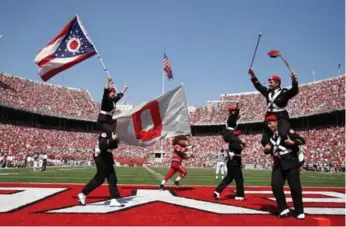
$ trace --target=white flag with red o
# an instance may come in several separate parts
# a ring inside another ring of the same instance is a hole
[[[183,86],[180,86],[170,91],[169,91],[153,100],[135,107],[129,111],[115,116],[112,118],[117,119],[117,126],[116,133],[121,141],[127,144],[145,147],[152,145],[159,140],[179,135],[191,135],[191,131],[187,103],[185,94],[185,90]]]

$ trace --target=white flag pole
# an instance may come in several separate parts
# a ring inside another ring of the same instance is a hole
[[[105,65],[100,54],[99,53],[99,52],[96,47],[96,46],[92,41],[84,26],[83,26],[79,17],[77,14],[75,14],[77,18],[78,22],[80,25],[88,40],[93,46],[97,54],[99,61],[100,61],[103,68],[107,76],[111,77],[108,71],[108,70]],[[116,89],[114,90],[117,90],[114,83],[114,78],[111,83],[112,83],[114,88]]]
[[[162,89],[161,94],[164,94],[164,88],[165,76],[164,67],[165,53],[166,50],[164,48],[164,56],[162,64]]]
[[[165,78],[164,65],[163,65],[164,63],[162,62],[162,89],[161,93],[163,96],[164,92],[164,82]],[[164,143],[163,139],[161,139],[160,144],[160,152],[162,155],[163,150],[164,151],[163,147]]]

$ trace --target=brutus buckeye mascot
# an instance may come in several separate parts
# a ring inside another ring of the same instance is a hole
[[[179,186],[179,181],[186,176],[187,172],[185,168],[183,167],[182,162],[185,159],[192,157],[192,150],[193,146],[189,140],[186,136],[180,135],[182,136],[178,136],[174,137],[172,142],[173,148],[173,154],[171,163],[170,168],[167,174],[166,174],[159,187],[162,191],[164,188],[164,184],[177,172],[179,172],[179,175],[174,182],[174,183],[178,188]]]

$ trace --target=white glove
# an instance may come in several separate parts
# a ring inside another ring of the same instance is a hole
[[[232,152],[228,152],[230,159],[234,159],[233,158],[235,154]]]
[[[187,151],[189,152],[185,152],[185,154],[188,156],[186,157],[190,157],[193,156],[193,152],[191,151]]]
[[[99,148],[95,148],[95,157],[97,157],[101,152]]]
[[[298,152],[298,160],[299,162],[303,162],[304,160],[304,154],[300,149]]]

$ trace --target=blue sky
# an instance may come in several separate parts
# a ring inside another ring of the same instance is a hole
[[[204,105],[207,100],[218,100],[222,93],[248,92],[254,90],[247,73],[259,32],[263,33],[254,64],[254,70],[261,81],[265,81],[270,75],[277,74],[281,76],[286,87],[290,85],[289,71],[279,59],[271,59],[265,54],[272,49],[279,49],[297,72],[300,84],[313,81],[312,71],[316,72],[316,78],[320,79],[338,76],[338,63],[342,64],[342,73],[344,72],[345,54],[345,0],[339,0],[169,0],[112,0],[104,1],[76,0],[72,1],[16,0],[0,0],[0,33],[4,34],[0,41],[0,71],[39,81],[38,69],[34,62],[35,54],[50,41],[77,12],[119,88],[126,82],[130,85],[125,100],[131,104],[137,104],[151,99],[161,94],[163,50],[165,50],[170,60],[175,78],[170,81],[165,80],[165,89],[171,89],[183,82],[186,88],[188,102],[193,105]],[[59,74],[48,82],[54,84],[86,89],[90,91],[95,101],[100,101],[106,76],[96,56]]]

